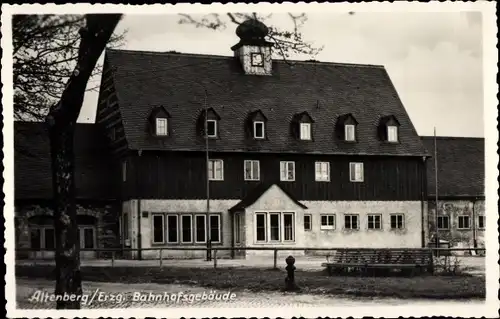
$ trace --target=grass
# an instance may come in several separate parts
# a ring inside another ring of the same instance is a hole
[[[329,276],[323,271],[295,271],[296,284],[301,288],[300,293],[369,297],[416,298],[441,299],[460,299],[485,298],[485,278],[476,276],[435,276],[429,275],[410,277],[370,277],[348,276]],[[274,271],[266,269],[252,268],[229,268],[217,269],[174,267],[82,267],[82,278],[87,281],[104,282],[137,283],[184,284],[221,290],[260,292],[273,291],[280,291],[284,288],[286,272],[282,270]],[[39,278],[54,280],[53,266],[38,265],[36,266],[16,266],[16,276],[31,279]]]

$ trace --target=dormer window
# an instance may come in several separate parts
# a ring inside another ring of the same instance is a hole
[[[265,137],[265,123],[262,121],[254,121],[253,130],[253,135],[255,139],[264,139]]]
[[[220,117],[212,107],[207,110],[202,110],[197,122],[197,128],[199,136],[206,138],[211,138],[211,139],[219,137],[219,126]]]
[[[339,116],[336,126],[337,137],[341,140],[348,142],[357,142],[357,136],[356,131],[358,123],[357,121],[351,113]]]
[[[305,141],[309,141],[313,139],[312,132],[312,125],[314,121],[310,115],[306,112],[300,112],[302,113],[295,114],[292,119],[291,126],[292,133],[295,137],[297,139]]]
[[[388,142],[398,142],[398,127],[396,126],[387,126],[387,133],[388,139],[387,137]]]
[[[300,139],[303,140],[311,140],[311,123],[300,123]]]
[[[391,116],[385,116],[380,119],[379,128],[379,136],[381,140],[391,143],[398,143],[400,138],[399,135],[399,128],[400,124],[398,120],[397,120],[395,116],[389,115]]]
[[[345,139],[346,141],[350,141],[352,142],[356,140],[356,132],[355,130],[356,126],[352,124],[348,124],[346,125],[345,126]]]
[[[156,135],[159,136],[167,136],[168,134],[168,119],[166,118],[156,118]]]
[[[207,120],[206,127],[206,136],[209,137],[217,137],[217,121],[215,120]]]
[[[158,137],[166,137],[170,135],[170,129],[169,124],[170,116],[166,109],[162,106],[153,108],[151,112],[149,119],[150,130],[152,135]]]
[[[267,119],[261,110],[257,110],[249,113],[246,119],[245,124],[245,130],[247,139],[260,140],[267,140],[267,134],[266,129]]]
[[[251,65],[253,66],[257,66],[261,67],[264,66],[264,57],[262,53],[252,53],[251,56]]]

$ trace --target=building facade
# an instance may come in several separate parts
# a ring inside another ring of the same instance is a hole
[[[268,28],[252,19],[238,26],[236,33],[241,40],[232,48],[233,56],[221,56],[117,50],[106,50],[95,124],[77,125],[77,190],[81,247],[112,247],[131,248],[136,251],[123,253],[125,257],[139,259],[159,258],[160,252],[150,248],[164,248],[162,258],[204,258],[208,240],[213,247],[322,248],[351,247],[394,248],[414,248],[427,246],[433,226],[427,213],[431,192],[429,160],[431,153],[418,135],[384,67],[369,65],[272,60],[271,44],[264,40]],[[16,234],[18,247],[45,248],[53,246],[49,203],[51,196],[50,169],[47,134],[35,133],[29,139],[29,145],[42,145],[37,160],[20,154],[16,160]],[[271,250],[225,250],[217,254],[236,258],[273,253]],[[33,252],[38,257],[53,257],[48,252]],[[16,150],[28,142],[16,139]],[[85,252],[84,258],[95,258],[99,255]],[[174,247],[188,250],[167,250]]]
[[[485,205],[484,157],[484,138],[442,137],[421,137],[424,144],[430,153],[434,154],[436,149],[438,168],[436,177],[435,163],[434,159],[430,159],[427,167],[428,187],[428,202],[429,208],[428,221],[429,241],[435,241],[437,223],[437,235],[440,241],[447,241],[451,247],[460,248],[484,248],[484,231],[486,226]],[[438,202],[438,208],[436,216],[436,191]]]

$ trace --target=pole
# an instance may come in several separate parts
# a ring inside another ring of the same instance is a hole
[[[437,144],[436,129],[434,126],[434,153],[435,173],[435,240],[436,248],[439,248],[439,243],[438,224],[438,170],[437,149]]]
[[[206,158],[206,197],[207,197],[206,202],[206,223],[205,221],[206,229],[207,249],[206,254],[206,260],[209,261],[211,260],[210,241],[211,240],[210,235],[210,177],[208,176],[209,170],[209,152],[208,129],[208,109],[207,96],[207,92],[208,91],[204,90],[204,96],[205,118],[205,138],[206,142],[205,146],[206,148],[205,152]]]

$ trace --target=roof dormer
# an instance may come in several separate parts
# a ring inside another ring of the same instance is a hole
[[[263,140],[267,139],[267,119],[261,110],[256,110],[248,114],[245,126],[245,131],[247,132],[247,136],[252,139],[259,140]]]
[[[158,137],[166,137],[171,135],[170,115],[166,109],[162,105],[157,107],[153,108],[149,116],[149,125],[151,134]]]
[[[354,116],[350,113],[338,116],[336,126],[336,130],[337,136],[340,140],[348,142],[355,142],[358,140],[357,133],[357,129],[358,123]]]
[[[379,138],[383,141],[391,143],[399,143],[399,130],[400,124],[396,117],[392,115],[388,115],[390,116],[385,116],[380,119],[378,130],[379,134]]]
[[[291,126],[292,124],[292,132],[295,138],[299,140],[303,140],[307,141],[313,139],[312,132],[313,132],[312,128],[314,121],[308,112],[304,111],[305,112],[298,113],[293,116]]]
[[[219,132],[220,122],[221,118],[213,108],[209,108],[208,110],[202,110],[198,119],[198,123],[197,123],[199,135],[203,137],[214,139],[219,138]]]
[[[241,40],[231,48],[233,50],[235,58],[239,59],[245,74],[254,75],[272,75],[272,55],[271,48],[273,43],[266,41],[265,38],[268,35],[269,31],[268,27],[263,23],[255,19],[248,19],[239,25],[236,30],[236,34]]]

